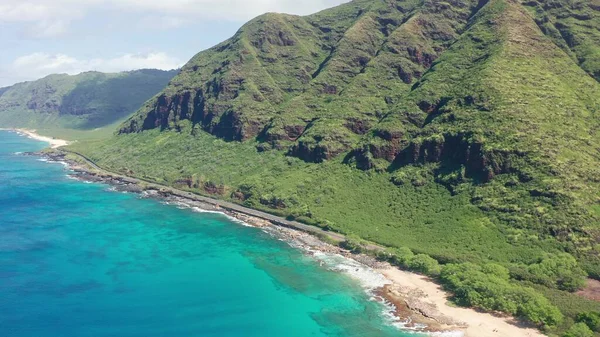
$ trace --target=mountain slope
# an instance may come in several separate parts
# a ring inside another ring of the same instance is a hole
[[[137,131],[154,127],[171,128],[181,120],[189,120],[206,131],[228,140],[245,140],[257,137],[262,140],[261,148],[290,148],[291,153],[308,161],[318,162],[332,157],[348,149],[366,128],[377,121],[380,115],[388,110],[394,97],[409,90],[412,77],[419,77],[443,49],[452,41],[457,29],[465,25],[470,12],[477,6],[477,1],[458,1],[446,11],[439,11],[438,1],[409,1],[402,3],[379,1],[356,1],[306,18],[277,14],[266,14],[248,23],[231,39],[193,58],[183,69],[169,88],[155,100],[148,102],[145,108],[123,128],[123,132]],[[378,79],[381,74],[389,78],[385,82]]]
[[[149,70],[140,70],[115,74],[108,74],[96,72],[88,72],[73,76],[65,75],[51,75],[37,81],[20,83],[9,87],[0,89],[0,125],[6,127],[62,127],[78,129],[93,129],[109,125],[125,118],[134,112],[140,105],[161,90],[177,72],[173,71]]]
[[[105,142],[74,145],[73,149],[86,154],[105,168],[237,202],[393,247],[394,261],[406,267],[436,275],[435,268],[424,270],[426,263],[409,263],[401,254],[407,248],[449,266],[441,277],[457,295],[472,294],[461,287],[487,283],[448,277],[448,273],[463,273],[470,278],[481,277],[482,271],[468,264],[456,269],[451,264],[469,262],[487,269],[490,262],[508,269],[511,279],[494,280],[496,289],[474,289],[478,299],[490,297],[498,301],[525,296],[518,287],[528,294],[540,290],[568,317],[562,323],[542,299],[531,300],[542,313],[537,319],[512,304],[478,301],[472,297],[458,301],[489,310],[507,311],[544,326],[559,325],[549,333],[563,332],[583,310],[600,310],[600,304],[585,301],[570,293],[583,286],[585,274],[600,280],[600,138],[599,131],[600,87],[595,69],[599,11],[596,1],[558,0],[537,1],[495,0],[411,1],[359,0],[306,17],[267,14],[249,22],[231,39],[194,57],[166,88],[120,127],[119,134]],[[547,25],[564,27],[560,39]]]
[[[569,2],[561,1],[531,1],[525,3],[534,14],[536,22],[544,33],[553,39],[553,41],[570,55],[587,72],[597,80],[600,80],[600,31],[597,29],[600,24],[600,17],[597,13],[600,9],[600,1],[596,0],[588,1],[573,1]]]

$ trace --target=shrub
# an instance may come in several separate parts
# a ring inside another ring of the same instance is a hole
[[[564,335],[563,333],[563,337],[594,337],[594,333],[593,332],[586,324],[582,323],[577,323],[572,326]]]
[[[533,282],[571,292],[576,291],[584,286],[587,275],[585,271],[581,268],[575,258],[569,254],[565,253],[559,255],[549,254],[538,263],[528,266],[525,279]]]
[[[406,247],[403,247],[399,248],[390,250],[391,257],[390,260],[391,263],[401,267],[408,268],[408,262],[414,257],[414,253],[408,248]]]
[[[542,295],[531,288],[524,287],[510,282],[508,270],[500,265],[489,264],[482,267],[471,263],[445,265],[442,271],[440,277],[445,288],[453,292],[455,301],[460,305],[474,307],[490,311],[498,311],[503,312],[521,317],[537,325],[556,326],[561,322],[563,317],[559,310]]]
[[[423,254],[418,254],[411,258],[408,262],[408,268],[414,271],[420,272],[427,275],[432,276],[436,276],[440,274],[441,268],[437,260],[434,259],[427,255]]]
[[[339,245],[343,248],[348,250],[352,252],[352,253],[359,254],[363,252],[363,248],[362,241],[358,236],[350,234],[346,236],[346,240]]]
[[[496,264],[491,263],[487,264],[482,267],[482,271],[487,274],[494,275],[500,278],[507,280],[510,278],[510,274],[507,268],[497,264]]]
[[[576,320],[577,322],[581,323],[585,323],[592,331],[596,332],[600,332],[600,312],[588,312],[586,313],[581,313],[577,315]]]

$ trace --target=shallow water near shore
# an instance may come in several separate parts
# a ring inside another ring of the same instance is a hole
[[[133,194],[111,192],[106,185],[82,183],[68,178],[62,165],[46,163],[34,157],[19,155],[15,153],[39,150],[47,145],[9,132],[0,131],[0,299],[0,337],[24,337],[225,336],[383,336],[416,336],[391,326],[383,305],[370,300],[361,283],[347,273],[331,271],[331,267],[258,229],[240,225],[220,214],[195,212],[190,209],[181,209]]]

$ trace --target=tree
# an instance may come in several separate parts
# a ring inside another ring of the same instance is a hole
[[[531,288],[519,287],[516,290],[517,298],[519,298],[517,314],[522,317],[538,325],[556,326],[562,321],[563,317],[562,313],[558,309],[558,308],[551,304],[549,300]]]

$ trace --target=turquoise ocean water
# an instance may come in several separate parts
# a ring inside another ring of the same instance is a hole
[[[343,273],[331,271],[311,257],[257,229],[243,226],[219,214],[193,212],[134,195],[109,191],[107,185],[83,183],[69,178],[61,164],[42,162],[37,158],[14,153],[39,150],[47,145],[9,132],[0,131],[0,337],[160,337],[233,336],[287,337],[324,336],[413,336],[390,325],[384,316],[385,306],[370,300],[359,281]]]

